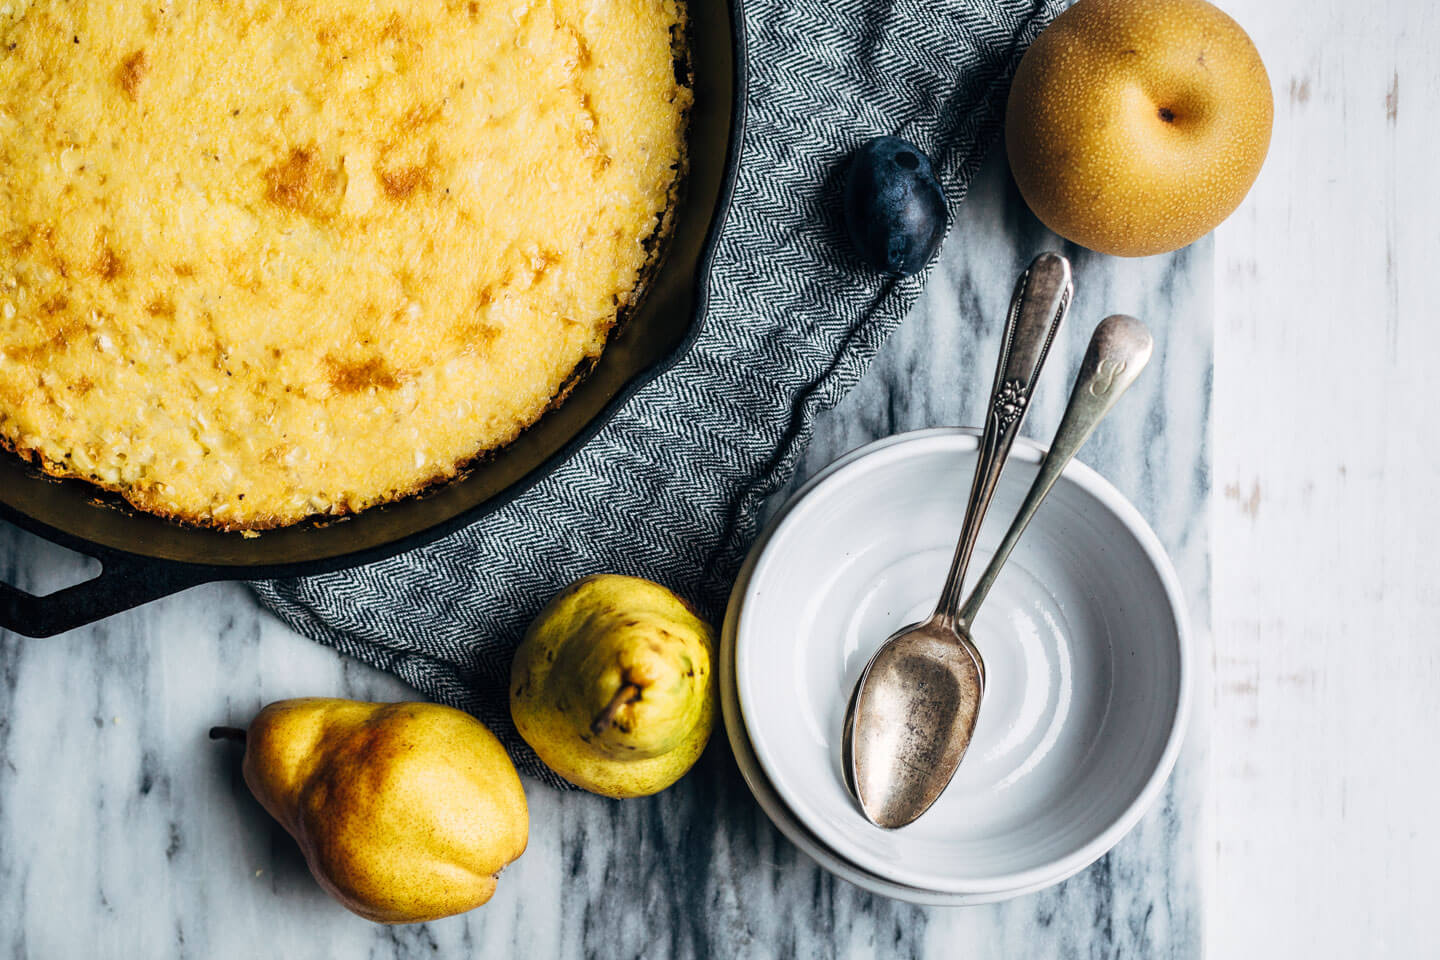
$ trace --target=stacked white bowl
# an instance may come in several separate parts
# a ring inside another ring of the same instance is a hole
[[[960,528],[979,443],[975,431],[941,427],[890,437],[846,455],[819,474],[787,503],[756,543],[736,581],[722,633],[720,680],[726,730],[742,773],[768,817],[798,846],[830,871],[876,893],[919,903],[963,905],[1005,899],[1055,884],[1100,858],[1133,826],[1161,791],[1181,745],[1189,697],[1184,604],[1172,566],[1158,540],[1132,505],[1096,472],[1073,462],[1034,519],[974,625],[974,638],[986,661],[987,685],[971,747],[952,783],[936,804],[914,824],[891,832],[869,823],[846,791],[840,767],[842,727],[847,700],[865,663],[889,634],[928,615],[937,598]],[[1043,451],[1021,440],[1002,477],[972,570],[984,563],[1034,476]]]

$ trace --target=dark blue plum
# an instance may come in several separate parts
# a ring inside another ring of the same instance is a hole
[[[919,272],[933,256],[943,236],[947,221],[944,193],[933,172],[931,161],[919,148],[904,139],[886,136],[870,140],[856,151],[851,161],[844,193],[844,213],[851,239],[865,260],[878,269],[903,276]]]

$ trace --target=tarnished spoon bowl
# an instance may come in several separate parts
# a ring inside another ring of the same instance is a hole
[[[955,770],[970,742],[984,687],[984,665],[977,648],[948,625],[931,619],[899,629],[882,644],[883,655],[872,659],[859,679],[846,710],[845,730],[853,730],[858,693],[868,685],[871,691],[867,706],[873,728],[887,735],[886,749],[874,753],[868,775],[892,788],[885,799],[902,809],[927,809],[938,794],[925,775],[936,769]],[[843,767],[847,790],[858,796],[852,749],[845,749]],[[916,771],[901,769],[902,765],[914,765]]]

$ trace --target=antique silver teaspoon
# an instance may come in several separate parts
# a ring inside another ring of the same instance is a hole
[[[949,783],[968,746],[983,694],[982,677],[966,678],[963,672],[941,669],[933,661],[955,647],[952,640],[950,647],[917,645],[909,658],[889,664],[884,676],[862,675],[863,694],[858,688],[846,737],[856,741],[857,749],[847,752],[847,780],[855,785],[862,810],[873,823],[890,828],[906,825],[923,814]],[[1019,511],[968,599],[954,616],[953,629],[967,641],[977,613],[1021,535],[1066,466],[1148,362],[1154,342],[1144,325],[1130,316],[1113,315],[1100,324],[1092,336],[1060,426]]]
[[[966,747],[984,683],[984,664],[978,651],[956,624],[964,580],[981,525],[1053,339],[1068,310],[1073,294],[1069,261],[1055,253],[1038,255],[1017,282],[1008,313],[973,481],[956,552],[935,612],[924,622],[907,626],[887,639],[866,666],[851,697],[843,731],[843,767],[847,786],[868,818],[883,826],[899,826],[911,821],[885,822],[888,809],[918,807],[915,817],[934,801],[912,791],[925,788],[929,778],[889,769],[892,762],[910,763],[922,769],[954,769]],[[863,703],[864,723],[856,712]],[[865,771],[863,782],[854,774]]]

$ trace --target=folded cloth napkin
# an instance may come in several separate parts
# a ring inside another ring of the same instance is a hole
[[[913,141],[931,156],[954,209],[1000,127],[1010,75],[1029,41],[1066,4],[1059,0],[744,0],[749,102],[738,179],[713,263],[710,301],[701,336],[681,361],[642,391],[574,458],[512,503],[470,527],[428,546],[369,566],[311,578],[255,584],[262,601],[296,631],[398,676],[436,700],[469,711],[497,733],[523,770],[556,786],[564,786],[520,740],[509,718],[507,684],[512,653],[530,619],[551,596],[573,579],[601,571],[648,577],[670,586],[718,624],[730,584],[755,534],[762,503],[791,477],[816,415],[839,401],[916,299],[924,275],[894,281],[862,266],[845,238],[840,193],[846,159],[855,147],[876,135],[895,134]]]

